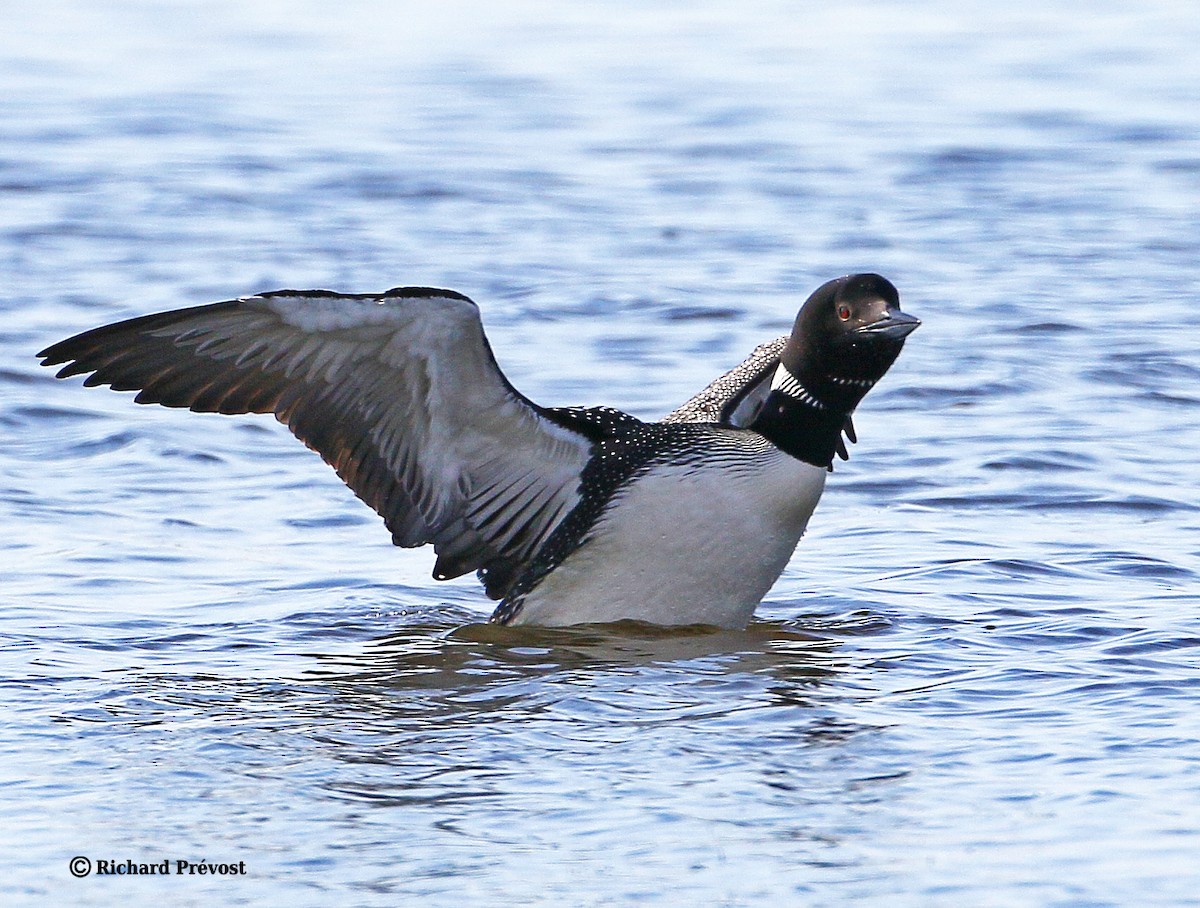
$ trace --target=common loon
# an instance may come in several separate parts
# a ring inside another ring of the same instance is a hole
[[[283,290],[135,318],[82,333],[42,350],[43,365],[65,364],[56,377],[89,374],[83,384],[139,392],[134,400],[201,412],[273,414],[332,467],[357,496],[382,516],[396,546],[435,545],[434,578],[444,580],[476,571],[489,597],[501,600],[490,620],[502,624],[567,625],[632,619],[655,624],[742,627],[786,566],[817,504],[835,453],[847,456],[842,435],[855,442],[851,412],[891,365],[919,320],[901,311],[896,287],[878,274],[855,274],[827,282],[807,298],[789,335],[768,343],[660,422],[646,422],[609,407],[542,407],[519,393],[498,369],[473,300],[452,290],[405,286],[379,294]]]

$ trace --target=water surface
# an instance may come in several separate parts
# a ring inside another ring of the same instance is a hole
[[[669,904],[1196,904],[1200,842],[1200,333],[1200,23],[1190,3],[849,3],[814,11],[787,4],[590,4],[588,11],[464,3],[402,13],[385,4],[128,4],[11,3],[0,54],[0,559],[2,892],[9,903],[211,902]],[[824,279],[861,269],[886,273],[925,324],[856,417],[861,442],[835,474],[798,554],[745,633],[656,632],[642,627],[517,632],[480,626],[490,607],[470,579],[433,583],[429,551],[403,551],[319,460],[268,419],[206,417],[132,405],[128,396],[53,381],[32,353],[69,334],[117,318],[287,286],[376,291],[403,283],[451,287],[478,299],[499,361],[517,387],[543,404],[612,404],[649,419],[665,413],[790,323],[801,300]],[[69,859],[246,861],[245,877],[72,878]]]

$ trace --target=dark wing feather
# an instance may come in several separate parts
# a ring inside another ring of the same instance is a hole
[[[787,338],[781,337],[757,347],[743,363],[714,380],[707,387],[664,418],[663,422],[708,422],[741,427],[750,421],[740,419],[739,407],[752,395],[760,391],[765,383],[768,388]]]
[[[346,295],[320,291],[284,291],[137,318],[86,332],[43,350],[44,365],[67,363],[58,377],[90,373],[83,384],[138,391],[137,401],[218,413],[270,412],[333,467],[350,488],[383,517],[398,546],[434,543],[439,557],[433,573],[441,580],[477,569],[494,578],[512,577],[579,499],[579,478],[591,451],[591,440],[523,397],[509,384],[494,361],[475,304],[457,292],[402,288],[380,295]],[[488,583],[488,593],[498,597],[504,592]]]
[[[662,422],[710,422],[731,427],[744,428],[752,422],[767,394],[787,339],[786,335],[758,346],[749,357],[738,366],[714,380],[707,387],[664,418]],[[854,444],[857,440],[851,416],[847,415],[844,429],[845,441],[839,436],[836,451],[843,460],[848,460],[845,439]]]

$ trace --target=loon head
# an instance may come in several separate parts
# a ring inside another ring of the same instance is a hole
[[[748,425],[768,438],[783,450],[809,463],[830,468],[835,451],[847,456],[840,437],[844,431],[851,442],[855,437],[849,415],[897,358],[907,336],[921,324],[918,319],[900,310],[898,292],[890,282],[875,273],[848,275],[819,286],[802,307],[780,355],[780,361]]]
[[[893,284],[878,274],[864,272],[832,280],[819,287],[802,306],[781,356],[781,368],[775,382],[777,388],[790,378],[813,402],[831,410],[849,413],[884,375],[900,353],[906,337],[922,323],[900,309],[898,292]]]

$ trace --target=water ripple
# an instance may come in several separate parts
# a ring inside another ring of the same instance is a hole
[[[246,879],[172,879],[168,901],[428,901],[672,903],[1184,904],[1194,899],[1197,616],[1200,584],[1195,458],[1200,364],[1184,330],[1194,322],[1200,174],[1195,76],[1196,19],[1169,8],[967,7],[861,5],[829,12],[757,5],[678,12],[502,4],[395,17],[373,4],[328,15],[245,3],[215,18],[189,6],[95,12],[57,0],[12,11],[23,52],[0,66],[1,469],[4,707],[0,752],[10,770],[0,809],[11,852],[0,888],[9,901],[94,902],[99,882],[65,878],[71,854],[247,860]],[[546,630],[496,629],[472,580],[433,583],[428,552],[395,549],[380,522],[274,422],[166,412],[54,379],[33,358],[49,342],[109,320],[289,285],[374,290],[408,283],[457,288],[479,300],[495,353],[515,385],[544,403],[611,403],[649,417],[673,408],[764,340],[786,332],[803,297],[825,279],[860,269],[889,274],[925,325],[854,417],[862,440],[835,473],[797,555],[745,633],[625,626]],[[107,880],[119,899],[153,881]]]

